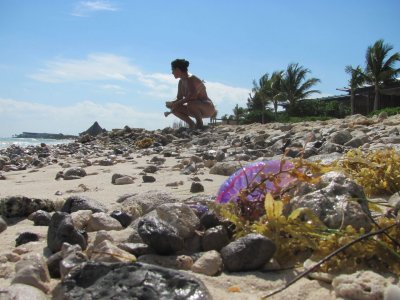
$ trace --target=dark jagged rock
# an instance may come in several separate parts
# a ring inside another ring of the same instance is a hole
[[[98,123],[99,122],[95,121],[94,124],[85,131],[79,134],[81,136],[88,135],[92,136],[96,136],[104,132],[106,132],[106,130],[101,127]]]
[[[61,277],[60,268],[60,263],[63,259],[63,256],[61,251],[55,253],[48,258],[46,263],[47,263],[48,268],[51,278],[59,278]]]
[[[24,244],[34,241],[38,241],[39,240],[39,236],[35,233],[29,232],[22,232],[16,239],[16,247],[17,247]]]
[[[131,224],[132,220],[131,215],[130,217],[127,213],[120,211],[113,211],[110,215],[110,216],[119,221],[122,226],[126,228],[127,227]]]
[[[77,168],[71,168],[65,171],[64,175],[64,179],[69,179],[67,178],[75,177],[79,178],[87,176],[86,170],[80,167],[79,167]]]
[[[207,229],[204,233],[204,235],[202,238],[202,246],[204,251],[215,250],[219,251],[230,242],[228,233],[225,227],[221,225],[215,227]]]
[[[49,225],[47,236],[47,244],[49,249],[54,253],[60,251],[63,243],[66,242],[72,245],[78,244],[84,251],[87,246],[87,233],[77,230],[74,226],[71,216],[67,213],[63,212],[55,212],[52,217],[51,221]]]
[[[249,234],[232,242],[220,250],[224,265],[227,270],[232,272],[243,271],[256,270],[260,268],[272,258],[276,250],[276,245],[268,238],[260,234]]]
[[[143,263],[104,263],[88,262],[81,265],[70,272],[69,276],[54,289],[53,294],[53,299],[129,299],[164,300],[177,299],[182,300],[187,299],[196,300],[211,299],[209,292],[201,281],[191,276],[181,272]]]
[[[51,218],[51,214],[48,212],[42,210],[38,210],[29,216],[29,220],[30,218],[34,223],[35,226],[48,226],[50,222]]]
[[[0,217],[0,233],[7,229],[8,226],[6,221],[1,215]]]
[[[49,212],[55,211],[54,205],[52,201],[47,199],[40,199],[30,198],[22,196],[10,196],[0,200],[0,214],[7,218],[20,217],[28,217],[32,213],[38,210],[43,210]]]
[[[90,210],[94,213],[99,212],[105,212],[106,210],[105,206],[101,203],[95,200],[86,197],[80,196],[69,196],[71,197],[67,198],[62,208],[61,207],[61,212],[71,213],[74,212],[81,210]]]
[[[221,222],[217,215],[214,211],[206,211],[200,218],[200,224],[206,229],[208,229],[217,226],[221,224]]]
[[[178,234],[176,229],[167,223],[158,218],[154,217],[148,217],[139,221],[138,226],[138,232],[143,241],[155,250],[158,254],[172,254],[182,249],[183,247],[183,240]]]
[[[146,183],[151,183],[156,181],[156,178],[154,176],[148,175],[143,175],[142,178],[143,182]]]
[[[204,187],[201,183],[197,182],[192,182],[190,190],[191,193],[195,193],[204,192]]]

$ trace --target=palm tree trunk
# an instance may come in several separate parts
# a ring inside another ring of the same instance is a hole
[[[379,97],[380,99],[379,95],[380,96],[379,92],[379,88],[378,84],[375,84],[375,91],[374,104],[374,108],[372,109],[377,110],[379,109],[379,99],[380,101]]]
[[[354,113],[354,99],[355,101],[354,89],[351,89],[350,105],[351,107],[351,115],[355,114]]]
[[[264,99],[262,99],[262,124],[264,124],[264,114],[265,108]]]

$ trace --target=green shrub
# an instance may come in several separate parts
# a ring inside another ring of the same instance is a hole
[[[240,121],[241,124],[243,124],[262,123],[262,116],[263,112],[260,110],[251,110],[253,111],[248,111],[245,113]],[[264,123],[269,123],[274,121],[275,119],[274,114],[273,112],[269,110],[265,110],[264,113]]]
[[[390,107],[386,108],[374,111],[368,114],[369,117],[376,115],[378,115],[383,112],[386,112],[388,115],[389,116],[395,115],[400,113],[400,107]]]
[[[350,110],[348,106],[342,103],[335,101],[310,100],[309,100],[302,100],[288,106],[287,111],[288,114],[293,117],[319,116],[322,116],[334,118],[342,118],[350,114]]]

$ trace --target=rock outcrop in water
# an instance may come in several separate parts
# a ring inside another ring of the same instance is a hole
[[[81,136],[88,135],[92,136],[96,136],[102,133],[106,132],[106,129],[102,128],[96,120],[94,123],[94,124],[85,131],[79,134]]]
[[[21,134],[15,135],[14,138],[26,138],[45,139],[73,139],[77,138],[77,136],[71,135],[65,135],[61,133],[57,134],[53,133],[38,133],[28,132],[24,132]]]

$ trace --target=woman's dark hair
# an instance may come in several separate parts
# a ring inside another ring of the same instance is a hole
[[[172,69],[179,68],[181,71],[186,72],[188,71],[189,61],[188,61],[184,59],[177,59],[173,61],[172,60],[171,65]]]

